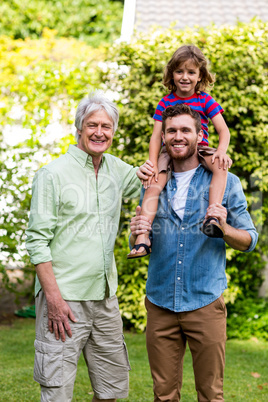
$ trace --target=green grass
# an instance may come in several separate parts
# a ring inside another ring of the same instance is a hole
[[[11,326],[0,326],[0,401],[9,402],[40,401],[39,385],[33,381],[34,346],[34,319],[16,319]],[[228,340],[226,354],[226,364],[224,390],[226,402],[232,401],[241,402],[268,402],[268,343],[255,340],[248,341]],[[129,398],[124,400],[130,402],[153,402],[152,384],[147,357],[144,334],[125,333],[125,337],[128,348],[132,369],[130,373],[130,387]],[[92,390],[89,384],[86,366],[81,356],[79,361],[73,401],[92,401]],[[187,402],[196,401],[196,397],[190,352],[187,349],[184,366],[184,377],[181,402]]]

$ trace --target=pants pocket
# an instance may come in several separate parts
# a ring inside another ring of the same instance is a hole
[[[218,305],[223,312],[226,318],[227,316],[227,310],[226,305],[224,300],[224,296],[222,294],[217,300],[216,298],[216,303],[217,301]]]
[[[123,342],[124,354],[125,356],[127,369],[128,369],[130,372],[131,368],[129,360],[129,356],[128,353],[127,346],[124,339],[124,334],[123,336]]]
[[[49,344],[39,340],[35,340],[34,344],[35,350],[34,375],[34,380],[40,384],[46,387],[58,387],[62,386],[63,382],[63,345],[53,344]]]

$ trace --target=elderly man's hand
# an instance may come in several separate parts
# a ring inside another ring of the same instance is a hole
[[[149,160],[147,160],[144,164],[139,167],[139,169],[136,174],[141,181],[141,182],[145,189],[147,189],[149,186],[151,180],[155,172],[154,171],[154,167],[153,163]]]
[[[67,303],[61,297],[56,300],[47,300],[48,316],[48,328],[51,333],[55,332],[54,333],[57,340],[61,339],[64,343],[66,338],[65,336],[65,332],[67,333],[68,337],[72,337],[72,333],[70,325],[69,320],[76,322],[76,319],[71,309]]]

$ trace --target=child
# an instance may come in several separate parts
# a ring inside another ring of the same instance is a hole
[[[171,92],[162,98],[157,107],[153,117],[155,121],[149,148],[149,160],[153,163],[154,177],[142,183],[146,189],[142,205],[141,214],[153,221],[157,211],[159,194],[167,183],[167,173],[170,159],[163,145],[160,156],[162,124],[162,111],[168,107],[180,103],[185,103],[200,113],[204,138],[198,146],[199,157],[202,162],[213,174],[209,194],[209,205],[222,202],[226,184],[228,168],[233,163],[226,153],[230,139],[230,133],[222,115],[223,109],[212,97],[203,91],[213,86],[214,78],[208,70],[206,59],[200,49],[192,45],[185,45],[176,50],[165,69],[163,83]],[[134,247],[127,258],[138,258],[150,254],[151,250],[150,246],[149,233],[138,235]],[[223,238],[224,234],[223,230],[216,218],[211,217],[206,220],[206,216],[201,231],[209,237]],[[219,144],[217,149],[208,147],[208,118],[210,118],[219,136]],[[214,163],[217,157],[219,163]]]

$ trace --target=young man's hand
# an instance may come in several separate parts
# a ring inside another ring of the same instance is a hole
[[[227,209],[219,203],[213,203],[215,204],[211,204],[207,209],[205,219],[208,219],[209,217],[213,217],[217,218],[221,226],[222,226],[226,225],[227,211]]]
[[[151,223],[149,219],[141,214],[141,207],[137,205],[136,212],[136,216],[134,216],[131,220],[130,224],[131,234],[130,242],[133,247],[134,245],[136,236],[140,235],[151,231]]]

